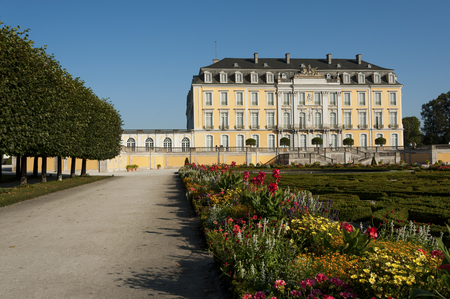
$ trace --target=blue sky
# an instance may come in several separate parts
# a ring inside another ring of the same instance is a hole
[[[84,80],[100,98],[109,98],[121,113],[126,129],[182,129],[186,127],[185,106],[192,76],[198,74],[200,67],[210,65],[215,55],[215,40],[218,48],[217,55],[219,59],[227,57],[250,58],[257,51],[260,58],[282,58],[288,52],[292,58],[325,58],[327,53],[332,53],[332,58],[354,58],[356,54],[362,54],[362,59],[380,66],[394,69],[403,88],[403,116],[420,116],[421,105],[450,90],[450,23],[448,19],[450,1],[383,0],[379,1],[316,1],[296,0],[192,1],[82,0],[72,1],[50,0],[0,0],[0,21],[7,25],[31,29],[30,36],[37,46],[47,45],[47,52],[54,55],[71,74]]]

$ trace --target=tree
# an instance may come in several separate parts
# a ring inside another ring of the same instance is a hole
[[[447,94],[443,93],[437,98],[427,103],[422,105],[422,109],[421,114],[423,121],[423,126],[422,130],[424,135],[423,142],[425,144],[441,144],[446,143],[450,141],[450,90]]]
[[[322,145],[323,143],[323,139],[319,137],[314,137],[311,141],[313,145]]]
[[[347,146],[353,146],[354,144],[354,140],[351,138],[346,138],[343,140],[343,144]]]
[[[256,146],[256,140],[252,138],[248,138],[246,141],[246,146]]]
[[[379,137],[375,139],[375,144],[378,145],[382,146],[386,144],[386,139],[382,137]]]
[[[402,119],[404,140],[404,144],[406,145],[411,143],[415,143],[418,145],[422,144],[422,135],[420,131],[420,121],[417,117],[413,116],[411,117],[405,117]]]
[[[290,139],[287,137],[282,137],[280,140],[280,145],[283,146],[289,147],[290,145]]]

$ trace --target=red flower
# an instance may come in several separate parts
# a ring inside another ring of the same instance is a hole
[[[353,226],[351,224],[347,223],[341,223],[341,228],[343,228],[348,232],[353,232],[354,230]]]
[[[366,232],[370,237],[374,239],[378,237],[377,230],[377,229],[373,227],[369,227],[367,230],[367,232]]]
[[[268,188],[271,193],[274,194],[278,189],[278,185],[275,183],[270,183]]]

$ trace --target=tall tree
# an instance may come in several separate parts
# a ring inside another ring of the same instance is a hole
[[[422,135],[420,131],[420,125],[421,125],[420,121],[417,117],[413,116],[411,117],[404,117],[402,120],[403,127],[404,131],[403,133],[404,137],[404,144],[406,145],[411,143],[415,143],[418,145],[422,144]]]
[[[424,134],[423,142],[426,144],[439,144],[448,143],[450,140],[450,92],[446,93],[442,93],[438,98],[431,101],[427,103],[422,105],[421,115],[424,122],[422,130]]]

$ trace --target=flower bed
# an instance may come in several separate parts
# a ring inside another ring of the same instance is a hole
[[[192,164],[181,168],[179,172],[186,186],[187,196],[200,216],[207,240],[224,279],[235,298],[407,298],[412,289],[422,289],[443,294],[449,291],[448,281],[450,272],[444,269],[450,262],[450,256],[440,240],[433,239],[427,231],[410,238],[406,233],[401,240],[397,231],[390,225],[373,226],[360,230],[345,222],[337,223],[338,216],[331,208],[332,203],[320,202],[317,197],[304,190],[295,191],[279,187],[281,176],[279,169],[274,169],[271,177],[262,172],[251,179],[248,172],[240,173],[228,165],[199,166]],[[420,228],[413,223],[414,229]]]

